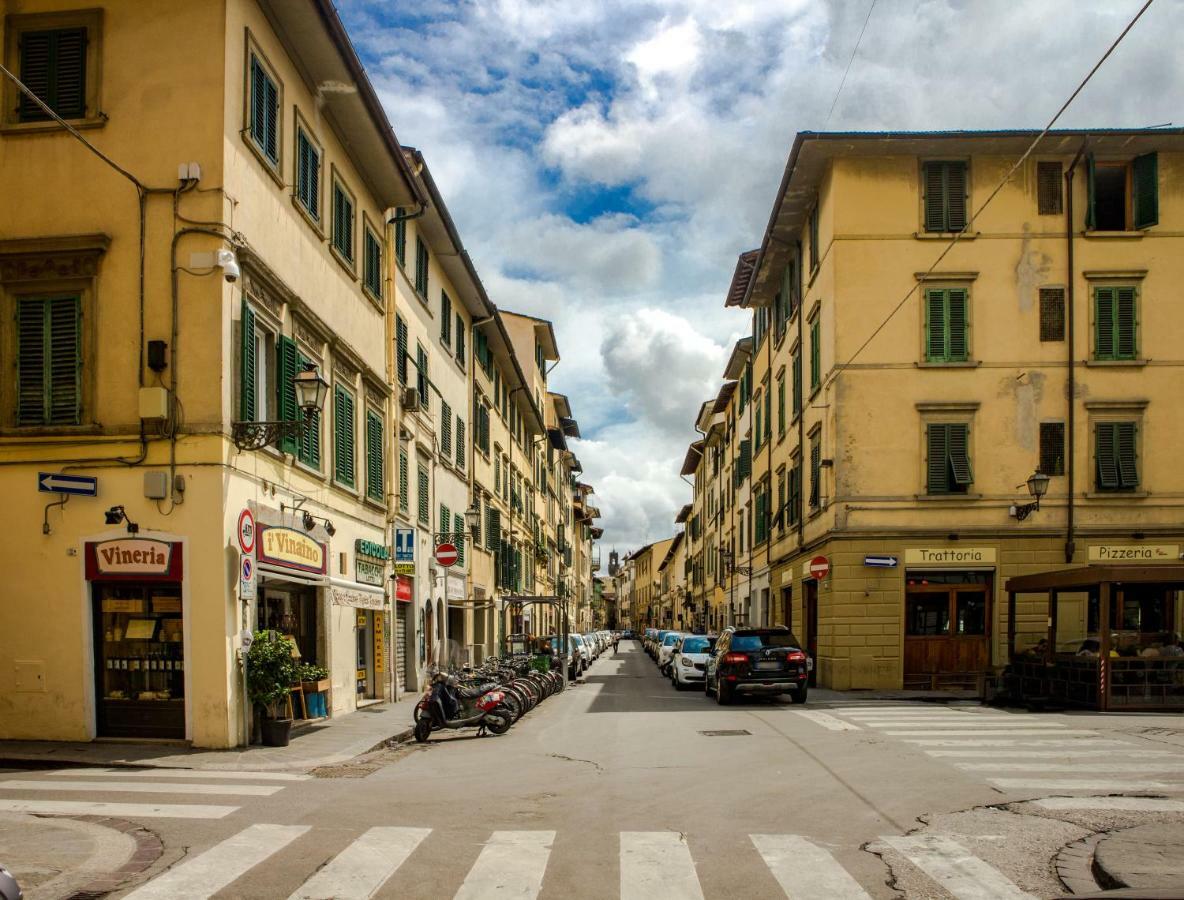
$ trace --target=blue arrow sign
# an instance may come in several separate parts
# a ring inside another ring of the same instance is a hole
[[[898,565],[898,558],[894,556],[886,556],[865,556],[864,561],[864,565],[869,567],[894,568]]]
[[[74,495],[97,496],[97,477],[89,476],[39,472],[38,477],[38,488],[40,492],[45,492]]]

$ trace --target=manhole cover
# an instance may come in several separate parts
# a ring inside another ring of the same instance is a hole
[[[750,736],[750,732],[743,729],[735,729],[731,730],[712,730],[700,731],[699,733],[704,736],[714,737],[719,736]]]

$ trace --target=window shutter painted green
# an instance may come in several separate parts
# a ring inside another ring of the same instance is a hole
[[[382,417],[372,410],[367,410],[366,423],[366,493],[369,498],[381,503],[384,497],[385,460],[384,427]]]
[[[778,433],[781,437],[785,434],[786,426],[786,395],[784,377],[778,379],[777,388],[778,397],[777,404]]]
[[[452,454],[452,414],[450,405],[443,401],[441,405],[440,426],[441,433],[440,440],[440,451],[442,456],[448,459]]]
[[[295,385],[293,380],[298,371],[298,352],[294,339],[281,335],[277,340],[277,375],[276,382],[278,419],[282,421],[295,421],[301,414],[297,402]],[[279,448],[282,452],[297,454],[297,437],[289,435],[280,438]]]
[[[1096,216],[1096,164],[1093,154],[1087,154],[1087,198],[1085,223],[1087,231],[1095,228]]]
[[[458,559],[458,563],[463,566],[465,563],[465,545],[464,520],[462,515],[458,514],[453,514],[453,541],[457,549]]]
[[[761,444],[763,432],[762,423],[762,405],[758,397],[755,410],[755,423],[753,431],[753,435],[754,449],[758,450]]]
[[[1119,478],[1117,454],[1117,422],[1098,422],[1095,427],[1095,450],[1097,474],[1097,484],[1100,489],[1114,490],[1120,486]]]
[[[936,161],[925,163],[923,168],[924,188],[925,230],[932,232],[959,232],[967,225],[967,165],[961,161]]]
[[[278,162],[278,88],[257,57],[251,56],[251,86],[252,90],[251,135],[257,146],[272,163]]]
[[[440,510],[440,516],[438,528],[439,536],[441,540],[446,541],[450,539],[451,518],[450,509],[447,505],[441,503]]]
[[[968,425],[959,423],[947,425],[947,434],[950,470],[955,484],[963,488],[971,484],[973,480],[971,467],[968,452]]]
[[[478,515],[475,520],[472,538],[475,551],[481,548],[483,544],[483,515]],[[488,517],[488,503],[486,500],[485,511],[485,516]],[[479,511],[481,507],[479,502],[475,501]]]
[[[487,503],[486,510],[486,548],[491,551],[496,549],[500,537],[501,527],[500,511]]]
[[[86,113],[86,67],[87,35],[85,27],[25,32],[20,37],[20,80],[55,112],[64,119],[83,118]],[[22,93],[18,102],[18,113],[21,121],[44,121],[49,118],[38,105]]]
[[[297,460],[315,469],[319,469],[321,462],[321,435],[322,415],[320,410],[315,410],[312,415],[307,419],[297,446]],[[312,361],[297,351],[297,372]],[[298,409],[297,415],[304,415]],[[293,385],[293,395],[295,390]]]
[[[355,471],[355,405],[353,395],[340,385],[334,385],[334,476],[337,481],[352,488],[356,484]]]
[[[397,373],[398,380],[401,385],[406,385],[408,378],[408,329],[405,320],[400,316],[396,316],[396,339]]]
[[[940,232],[945,230],[945,214],[943,188],[942,168],[940,163],[928,162],[923,165],[925,223],[925,230],[931,232]]]
[[[371,294],[380,299],[383,297],[382,250],[380,242],[369,228],[364,228],[364,247],[363,268],[364,284]]]
[[[951,162],[945,164],[946,184],[946,230],[952,232],[961,231],[967,225],[967,170],[964,162]]]
[[[815,390],[820,386],[821,362],[820,320],[816,318],[810,325],[810,333],[811,347],[810,354],[811,376],[811,391]]]
[[[444,291],[441,291],[440,298],[440,339],[446,345],[451,345],[452,311],[452,304],[450,299]]]
[[[1115,334],[1116,289],[1109,287],[1097,287],[1094,292],[1095,300],[1095,358],[1100,359],[1115,359],[1116,342]]]
[[[767,387],[764,399],[764,440],[770,440],[772,432],[772,393]]]
[[[398,487],[399,499],[399,509],[405,513],[409,510],[409,462],[407,454],[405,450],[400,450],[399,455]]]
[[[821,472],[821,447],[820,440],[816,439],[811,442],[810,453],[811,479],[810,492],[810,506],[814,508],[820,506]]]
[[[1134,287],[1117,287],[1115,291],[1115,307],[1114,326],[1116,359],[1135,359],[1137,355],[1136,293]]]
[[[968,297],[966,289],[951,289],[946,291],[948,338],[947,348],[949,361],[966,361],[968,357]]]
[[[320,165],[319,152],[305,133],[301,129],[297,134],[297,198],[314,221],[319,221],[319,173]]]
[[[466,465],[467,454],[466,431],[466,426],[464,421],[458,416],[456,420],[456,432],[455,455],[456,463],[459,468],[464,469]]]
[[[420,404],[425,410],[429,409],[428,384],[428,373],[427,368],[428,364],[426,352],[422,346],[417,344],[417,355],[416,359],[417,377],[417,391],[419,395]]]
[[[801,413],[803,400],[803,386],[802,359],[800,351],[793,355],[792,363],[793,373],[793,413],[795,417]]]
[[[456,358],[463,366],[467,365],[465,336],[466,334],[464,321],[461,315],[457,313],[455,319],[456,345]]]
[[[1115,424],[1116,456],[1118,467],[1119,486],[1125,489],[1135,489],[1139,483],[1137,470],[1136,447],[1136,424],[1132,422],[1120,422]]]
[[[54,31],[29,31],[20,35],[20,52],[21,56],[20,79],[33,93],[50,107],[54,108],[53,91],[56,81],[53,59]],[[19,96],[19,116],[21,121],[44,121],[49,118],[35,102],[22,92]]]
[[[926,361],[944,361],[947,357],[945,306],[945,290],[926,290]]]
[[[1158,224],[1158,185],[1157,154],[1151,153],[1134,158],[1132,169],[1132,183],[1133,221],[1135,230],[1145,228]]]
[[[17,425],[79,425],[81,418],[81,314],[79,298],[75,296],[58,296],[46,298],[18,298],[17,303]]]
[[[932,423],[927,427],[927,492],[931,494],[945,493],[949,491],[948,467],[949,449],[949,425]]]
[[[417,472],[418,506],[418,518],[419,522],[426,526],[430,524],[429,477],[427,470],[419,465]]]

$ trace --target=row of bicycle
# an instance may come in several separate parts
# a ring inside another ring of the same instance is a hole
[[[791,631],[783,626],[751,627],[728,626],[719,635],[686,633],[672,630],[645,629],[641,637],[643,647],[676,689],[699,687],[723,706],[739,695],[790,695],[794,703],[804,703],[807,699],[809,675],[814,663]]]

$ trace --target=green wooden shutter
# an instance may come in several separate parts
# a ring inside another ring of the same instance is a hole
[[[1136,157],[1133,162],[1132,177],[1133,224],[1137,230],[1158,224],[1158,185],[1157,154],[1152,153]]]
[[[418,509],[417,512],[419,522],[426,526],[430,525],[430,509],[429,486],[429,478],[427,470],[420,465],[417,470]]]
[[[487,502],[486,509],[486,548],[491,551],[496,549],[500,538],[501,523],[500,516],[500,511]]]
[[[803,400],[803,384],[802,359],[800,349],[793,357],[792,365],[793,371],[793,413],[795,417],[801,413]]]
[[[467,365],[467,360],[465,359],[466,351],[465,337],[466,333],[464,320],[458,312],[455,318],[456,346],[456,357],[463,367]]]
[[[402,385],[406,385],[408,377],[407,371],[408,361],[408,327],[403,317],[396,315],[396,338],[397,372],[398,381]]]
[[[401,449],[399,453],[398,489],[399,497],[399,509],[405,514],[409,509],[409,461],[406,451]]]
[[[426,352],[422,345],[417,344],[417,354],[416,359],[417,377],[416,386],[421,406],[426,410],[429,408],[428,386],[427,357]]]
[[[811,508],[820,506],[820,497],[821,447],[820,440],[816,439],[811,442],[810,453],[811,478],[810,493],[810,504]]]
[[[86,67],[87,35],[85,27],[22,33],[20,37],[21,81],[62,118],[69,119],[83,118],[86,113]],[[21,121],[43,121],[49,118],[36,103],[22,93],[18,102],[18,113]]]
[[[475,522],[475,527],[472,535],[474,550],[480,549],[483,543],[483,515],[477,515]],[[486,500],[485,511],[485,516],[488,517],[488,503]],[[481,507],[480,503],[475,501],[479,511]]]
[[[939,289],[926,290],[926,321],[925,325],[926,345],[926,360],[932,362],[943,361],[947,360],[948,349],[946,341],[947,328],[946,317],[946,291]]]
[[[948,493],[950,489],[948,460],[949,456],[949,425],[932,423],[927,427],[927,492],[931,494]]]
[[[968,360],[968,295],[966,289],[950,289],[945,292],[946,302],[946,320],[948,332],[947,348],[948,360],[952,362]]]
[[[1135,489],[1139,483],[1136,454],[1136,423],[1132,422],[1115,423],[1115,454],[1117,458],[1119,486],[1125,489]]]
[[[1116,289],[1109,287],[1096,287],[1094,291],[1095,305],[1095,359],[1115,359],[1116,346],[1115,335],[1116,297]]]
[[[452,456],[452,415],[450,405],[446,402],[442,402],[441,406],[440,425],[440,451],[442,456],[446,458]]]
[[[53,90],[56,83],[56,73],[54,65],[54,31],[29,31],[20,35],[20,80],[39,98],[51,108],[55,108]],[[19,96],[18,108],[20,121],[44,121],[49,118],[35,102],[22,92]]]
[[[967,170],[965,162],[950,162],[944,164],[945,176],[946,230],[952,232],[962,231],[967,223]]]
[[[784,436],[786,429],[786,394],[784,377],[778,379],[777,388],[778,399],[777,406],[778,432],[779,436]]]
[[[276,378],[277,406],[277,418],[282,421],[295,421],[301,414],[297,402],[295,385],[293,380],[298,372],[298,352],[294,339],[281,335],[277,340],[277,374]],[[280,438],[279,449],[283,452],[294,454],[297,452],[297,438],[291,435]]]
[[[462,515],[458,514],[453,514],[453,542],[457,548],[458,558],[458,562],[461,566],[465,564],[465,545],[464,520]]]
[[[758,450],[761,444],[763,431],[762,426],[762,405],[758,397],[755,409],[755,423],[753,431],[753,437],[754,449]]]
[[[384,495],[385,459],[384,432],[384,425],[381,415],[371,410],[367,410],[366,425],[366,436],[367,454],[366,465],[367,477],[366,494],[371,499],[382,503]]]
[[[440,516],[438,528],[439,536],[442,541],[446,541],[450,539],[451,518],[449,506],[442,504],[440,506]]]
[[[766,387],[764,402],[764,438],[766,441],[770,439],[772,434],[772,392]]]
[[[1096,216],[1096,166],[1094,157],[1092,153],[1087,155],[1087,198],[1085,223],[1087,231],[1095,228]]]
[[[467,454],[466,431],[466,426],[464,421],[458,416],[456,420],[456,430],[455,455],[456,463],[459,468],[464,469],[466,465]]]
[[[974,481],[968,453],[968,428],[966,424],[959,423],[947,425],[949,465],[953,483],[963,489]]]
[[[47,354],[46,349],[46,302],[40,299],[17,298],[17,330],[18,334],[17,357],[17,402],[16,425],[39,425],[45,423]]]
[[[446,345],[451,345],[452,311],[452,307],[451,300],[445,292],[441,290],[440,299],[440,339]]]
[[[1098,489],[1113,490],[1118,488],[1120,484],[1119,480],[1117,439],[1118,423],[1112,422],[1098,422],[1095,426],[1095,451]]]
[[[1114,320],[1115,350],[1115,359],[1136,359],[1137,352],[1136,290],[1132,287],[1117,287],[1115,291]]]
[[[942,170],[942,164],[935,162],[928,162],[923,165],[923,178],[925,225],[925,230],[931,232],[940,232],[945,230],[945,209]]]
[[[334,385],[334,475],[336,480],[352,488],[356,483],[355,459],[356,455],[355,424],[355,404],[353,395],[340,385]]]
[[[17,384],[16,425],[73,425],[81,422],[81,386],[82,370],[80,301],[76,295],[42,298],[18,298],[16,308],[17,330]]]
[[[810,332],[811,348],[810,353],[811,375],[811,391],[815,390],[820,386],[821,366],[820,325],[820,320],[816,318],[810,325]]]

